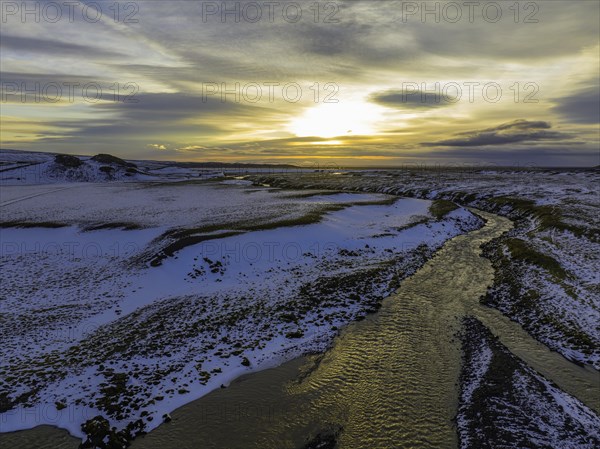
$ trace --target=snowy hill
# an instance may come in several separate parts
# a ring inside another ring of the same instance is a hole
[[[97,182],[135,180],[149,180],[154,177],[140,172],[134,164],[109,155],[99,155],[92,157],[81,157],[59,154],[21,152],[12,150],[1,150],[0,155],[0,183],[7,185],[14,184],[43,184],[73,182]]]
[[[144,160],[140,161],[124,160],[109,154],[99,154],[91,157],[52,153],[35,152],[7,149],[0,149],[0,185],[23,185],[80,182],[149,181],[174,181],[207,179],[248,174],[299,171],[314,171],[284,164],[259,164],[237,163],[157,161]]]
[[[49,184],[58,183],[81,182],[143,181],[200,178],[223,176],[221,172],[210,170],[189,169],[173,166],[169,163],[152,162],[152,164],[136,163],[124,160],[109,154],[99,154],[92,157],[60,154],[29,152],[14,150],[0,150],[0,185],[11,185]]]

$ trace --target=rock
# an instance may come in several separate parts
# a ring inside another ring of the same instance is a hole
[[[342,430],[342,426],[336,426],[332,428],[324,430],[309,441],[305,445],[302,449],[335,449],[337,446],[337,441],[340,434]]]
[[[131,167],[135,168],[136,166],[135,164],[126,162],[122,159],[112,155],[108,154],[99,154],[92,157],[91,160],[101,163],[106,164],[117,165],[125,167]]]
[[[57,154],[54,161],[57,164],[61,165],[68,168],[76,168],[82,165],[84,163],[80,159],[74,156],[63,154]]]
[[[164,423],[168,423],[168,422],[172,421],[172,416],[171,418],[170,414],[166,413],[167,414],[162,415],[162,418]]]
[[[84,442],[80,444],[80,449],[93,448],[97,447],[99,445],[104,444],[105,437],[111,433],[109,422],[103,417],[99,415],[85,422],[81,427],[83,431],[87,436],[87,438]]]

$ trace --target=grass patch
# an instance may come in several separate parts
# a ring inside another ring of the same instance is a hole
[[[550,326],[561,333],[565,337],[567,342],[577,349],[588,354],[593,352],[597,348],[597,344],[591,336],[578,327],[575,323],[571,322],[566,323],[554,316],[550,315],[545,315],[540,318],[540,322]]]
[[[568,275],[567,273],[557,260],[552,257],[541,253],[534,249],[523,240],[515,238],[506,239],[505,243],[514,259],[521,260],[538,266],[546,270],[556,278],[563,281]]]
[[[178,251],[187,247],[193,245],[209,240],[223,238],[238,235],[242,233],[275,229],[275,228],[306,225],[313,224],[319,222],[326,213],[343,209],[348,205],[334,204],[320,209],[316,211],[312,211],[300,217],[270,222],[256,223],[245,221],[236,222],[228,224],[218,224],[205,226],[196,228],[182,229],[169,231],[158,238],[161,240],[172,240],[173,242],[169,244],[163,249],[151,257],[150,266],[159,266],[165,258],[171,257]],[[224,229],[228,229],[228,231],[217,233],[216,232]]]
[[[283,197],[286,199],[304,199],[311,198],[315,196],[331,196],[344,193],[351,193],[346,191],[340,190],[319,190],[317,191],[307,192],[290,194]],[[288,189],[291,191],[297,191],[294,189]],[[282,189],[280,190],[286,190]]]
[[[460,192],[456,192],[455,197],[457,199],[464,203],[468,204],[474,202],[477,198],[477,194],[475,193],[471,193],[459,191]]]
[[[146,183],[141,184],[142,188],[169,187],[177,187],[182,186],[197,185],[208,184],[213,183],[218,184],[222,181],[233,178],[224,176],[220,177],[203,178],[193,179],[180,180],[166,181],[158,181]],[[144,174],[155,175],[154,173],[148,172],[144,172]]]
[[[351,206],[379,206],[392,205],[400,198],[396,196],[392,196],[392,197],[380,200],[376,200],[360,202],[345,203],[346,205]]]
[[[270,230],[284,227],[301,226],[319,223],[327,213],[338,211],[353,206],[365,206],[374,205],[378,206],[393,205],[399,198],[393,196],[380,200],[333,204],[329,204],[316,210],[311,211],[299,217],[273,221],[262,222],[240,221],[227,224],[216,224],[193,228],[169,230],[157,239],[160,240],[173,241],[160,251],[152,256],[150,262],[150,266],[159,266],[165,258],[171,257],[178,251],[187,247],[209,240],[229,237],[243,233]]]
[[[430,214],[438,220],[440,220],[449,213],[459,208],[457,205],[451,201],[445,200],[434,200],[430,206],[429,209]]]
[[[304,332],[301,330],[295,330],[297,331],[293,331],[286,333],[286,338],[291,339],[296,339],[301,338],[304,336]]]
[[[237,235],[242,232],[232,231],[230,232],[225,232],[217,234],[204,235],[186,236],[181,238],[170,244],[158,253],[154,255],[150,261],[150,265],[154,267],[161,265],[163,260],[174,255],[178,251],[187,247],[209,240],[228,237]]]
[[[136,230],[144,229],[143,227],[136,223],[130,222],[110,222],[106,223],[101,223],[89,225],[84,227],[82,231],[92,231],[108,229]]]
[[[557,206],[541,205],[536,205],[534,201],[521,198],[509,197],[496,197],[489,200],[497,209],[505,206],[509,206],[516,211],[534,218],[538,224],[536,231],[543,231],[549,229],[556,229],[563,232],[568,231],[578,237],[584,236],[594,241],[600,241],[600,230],[596,229],[592,229],[564,222],[561,210]]]

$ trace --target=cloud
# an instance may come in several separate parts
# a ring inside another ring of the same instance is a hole
[[[90,105],[100,100],[113,101],[123,98],[138,88],[136,83],[115,83],[114,79],[109,79],[98,76],[91,76],[55,73],[2,72],[0,88],[2,94],[1,99],[3,103],[20,103],[39,104],[84,102]],[[120,86],[117,91],[116,85]]]
[[[218,115],[235,115],[248,113],[252,107],[234,100],[232,95],[225,101],[221,101],[221,96],[210,96],[192,95],[181,91],[181,93],[135,93],[126,101],[121,101],[98,104],[97,108],[119,113],[121,117],[133,120],[169,120]]]
[[[458,162],[472,164],[494,164],[508,166],[533,167],[553,167],[565,166],[569,167],[580,166],[594,166],[599,164],[597,152],[590,148],[577,148],[576,150],[562,146],[552,147],[543,146],[539,148],[522,146],[518,146],[506,148],[499,148],[494,151],[482,151],[478,148],[456,148],[435,150],[427,153],[427,159],[434,161]],[[416,152],[415,157],[420,156]]]
[[[232,99],[224,102],[217,96],[204,96],[185,93],[137,93],[131,99],[135,102],[111,101],[99,102],[89,106],[93,120],[88,117],[48,120],[43,122],[46,128],[42,135],[36,137],[36,141],[63,145],[69,143],[89,146],[91,141],[93,145],[118,141],[121,146],[143,145],[144,148],[165,151],[177,146],[182,142],[213,142],[225,137],[230,138],[240,131],[248,131],[247,123],[251,123],[255,126],[278,126],[279,115],[276,110],[252,104],[237,103]],[[165,145],[165,149],[148,146],[148,141],[162,143],[150,145]]]
[[[546,2],[535,15],[541,23],[523,23],[534,8],[521,8],[518,24],[512,11],[502,7],[504,13],[499,23],[490,23],[482,18],[482,5],[476,7],[475,21],[469,22],[466,5],[460,22],[437,21],[430,15],[424,22],[418,12],[405,23],[399,20],[404,2],[337,1],[339,23],[328,22],[330,7],[321,2],[316,19],[313,1],[302,2],[303,18],[295,24],[282,18],[282,5],[276,6],[275,18],[254,23],[215,16],[208,23],[202,20],[199,2],[144,2],[137,24],[115,23],[106,10],[105,21],[93,25],[80,18],[74,23],[23,22],[15,20],[2,26],[2,83],[10,83],[60,83],[99,84],[103,92],[102,101],[90,104],[79,87],[74,92],[75,100],[56,104],[36,103],[34,96],[11,95],[3,105],[3,141],[35,142],[39,149],[116,152],[185,158],[227,145],[232,158],[266,154],[284,157],[299,154],[369,157],[405,156],[409,150],[425,158],[436,151],[459,157],[461,151],[489,153],[527,148],[565,147],[597,147],[597,134],[588,126],[570,125],[598,123],[598,84],[568,87],[575,66],[582,80],[598,72],[598,2],[586,2],[585,8],[575,8],[565,2]],[[320,89],[329,81],[339,86],[339,101],[365,100],[365,93],[376,92],[366,99],[386,108],[371,135],[360,138],[347,135],[320,141],[318,137],[296,138],[289,132],[296,117],[315,104],[310,86],[319,82]],[[526,106],[508,101],[495,104],[463,101],[457,104],[418,91],[403,98],[400,88],[403,81],[430,85],[436,82],[497,81],[508,95],[514,82],[534,81],[558,98]],[[230,86],[252,82],[300,83],[306,94],[298,104],[285,103],[278,92],[275,103],[235,103],[230,95],[224,104],[216,95],[204,103],[200,97],[202,86],[209,81]],[[139,85],[135,103],[114,102],[112,86],[117,83],[123,96],[131,92],[122,85],[131,81]],[[544,121],[508,121],[522,116]],[[454,135],[455,129],[473,131]],[[560,129],[552,127],[549,122],[562,124]],[[403,109],[415,114],[399,114]]]
[[[405,109],[428,109],[449,106],[456,100],[449,96],[438,95],[430,92],[403,90],[388,90],[386,91],[376,92],[369,97],[370,101],[384,106]]]
[[[560,115],[567,121],[572,123],[589,124],[593,124],[600,123],[600,85],[596,85],[578,91],[571,95],[554,100],[558,103],[552,110]]]
[[[87,58],[94,57],[123,57],[124,54],[111,50],[55,40],[46,38],[41,39],[39,38],[14,36],[2,34],[0,42],[0,47],[16,51],[20,53],[26,52],[39,53],[46,55],[50,55],[70,57],[83,57]]]
[[[423,146],[432,147],[442,146],[457,147],[470,147],[512,144],[522,142],[530,142],[560,140],[567,140],[573,138],[570,134],[554,131],[549,131],[551,124],[544,121],[531,121],[519,119],[514,121],[502,124],[496,127],[459,133],[456,138],[448,139],[435,142],[426,142],[422,143]]]
[[[303,24],[299,29],[304,28],[305,32],[299,33],[300,42],[305,50],[314,54],[328,57],[332,56],[348,54],[356,55],[366,48],[375,28],[373,24],[365,23],[360,23],[356,21],[347,21],[334,24],[327,24],[327,25],[308,22]]]

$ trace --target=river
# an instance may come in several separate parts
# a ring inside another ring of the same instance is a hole
[[[575,365],[534,340],[516,324],[495,310],[479,305],[479,299],[493,281],[494,272],[489,260],[482,258],[480,246],[513,228],[509,219],[474,210],[487,221],[483,228],[450,240],[417,273],[403,281],[396,293],[385,299],[379,312],[346,327],[325,354],[304,357],[271,369],[240,377],[227,388],[217,390],[173,412],[173,420],[132,443],[134,449],[233,448],[300,448],[317,435],[334,435],[340,448],[455,448],[458,442],[454,420],[458,404],[461,345],[459,336],[463,316],[473,315],[489,328],[512,352],[549,379],[599,413],[600,401],[594,392],[600,382],[599,372]],[[52,448],[72,448],[73,438],[66,439],[63,431],[44,427],[33,430],[0,436],[0,446],[20,448],[42,447],[27,445],[43,434],[57,442]]]

